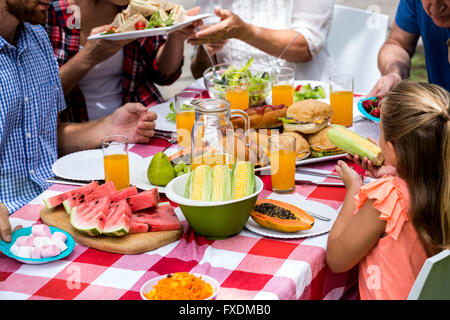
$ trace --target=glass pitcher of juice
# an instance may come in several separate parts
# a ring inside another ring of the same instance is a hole
[[[195,121],[192,133],[191,144],[192,142],[191,167],[193,169],[200,165],[205,164],[212,166],[223,164],[227,164],[231,167],[236,160],[242,160],[245,156],[245,146],[241,144],[236,144],[236,133],[230,121],[230,117],[239,117],[244,119],[244,133],[245,137],[249,129],[249,119],[247,113],[241,110],[231,110],[229,101],[214,98],[210,99],[194,100],[193,102],[195,113]]]

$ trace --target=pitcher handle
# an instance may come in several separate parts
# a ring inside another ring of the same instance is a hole
[[[246,135],[247,135],[250,129],[250,122],[248,114],[245,111],[237,109],[231,109],[230,112],[231,116],[235,116],[238,117],[243,118],[244,122],[244,129]]]

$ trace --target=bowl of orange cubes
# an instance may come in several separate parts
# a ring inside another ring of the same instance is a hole
[[[201,274],[185,272],[178,272],[154,278],[145,283],[141,288],[140,292],[142,300],[211,300],[215,298],[218,292],[220,287],[217,281],[213,278],[209,276]]]

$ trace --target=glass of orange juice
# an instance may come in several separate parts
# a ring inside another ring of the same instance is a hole
[[[184,149],[191,148],[191,134],[192,128],[195,122],[195,111],[191,103],[192,101],[197,99],[201,99],[201,93],[194,91],[185,91],[175,95],[175,102],[177,134],[177,139],[178,145]]]
[[[291,192],[295,187],[296,154],[296,141],[294,136],[286,136],[274,135],[269,138],[271,169],[272,190],[275,192],[284,193]]]
[[[331,119],[331,124],[339,124],[347,127],[352,126],[353,122],[353,95],[354,85],[353,76],[349,74],[341,74],[330,77],[330,103],[332,107],[333,111],[333,115]]]
[[[104,138],[102,142],[103,157],[104,161],[105,182],[113,181],[114,184],[117,190],[120,190],[130,186],[129,172],[128,143],[128,139],[126,136],[118,135],[112,135]]]
[[[230,109],[234,109],[243,110],[248,109],[249,105],[249,81],[247,75],[239,72],[234,72],[236,73],[231,73],[228,77],[228,82],[225,89],[226,91],[226,99],[230,104]]]
[[[278,105],[283,104],[290,107],[293,103],[294,97],[294,88],[295,72],[292,68],[286,67],[281,67],[273,72],[272,79],[272,105]]]

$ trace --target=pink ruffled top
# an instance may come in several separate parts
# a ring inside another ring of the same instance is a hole
[[[366,300],[403,300],[407,298],[417,276],[427,256],[422,244],[409,218],[408,211],[410,203],[409,192],[405,181],[398,177],[384,176],[384,177],[361,187],[358,195],[355,196],[356,208],[355,215],[368,199],[374,199],[373,205],[380,213],[380,219],[387,221],[384,237],[380,238],[376,245],[359,263],[359,288],[361,299]]]

